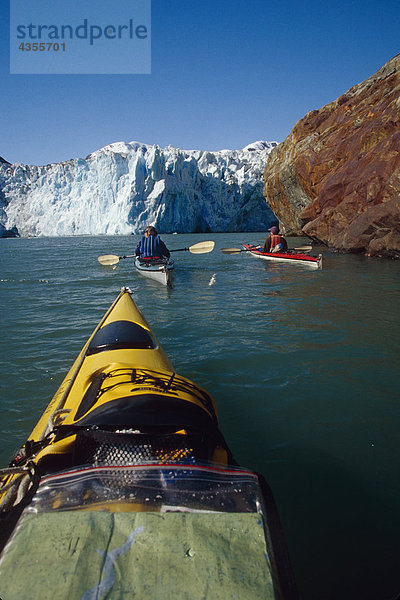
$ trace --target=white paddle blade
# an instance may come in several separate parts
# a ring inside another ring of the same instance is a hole
[[[120,258],[116,255],[103,255],[98,257],[98,262],[103,265],[113,265],[118,263]]]
[[[234,254],[242,252],[244,250],[237,248],[221,248],[221,252],[227,254]]]
[[[215,243],[214,241],[203,241],[205,242],[200,242],[191,246],[188,248],[191,253],[195,254],[199,254],[211,252],[214,249]]]
[[[310,251],[312,250],[312,246],[310,245],[306,246],[293,248],[293,250],[300,251]]]

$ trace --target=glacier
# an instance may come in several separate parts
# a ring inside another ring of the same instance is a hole
[[[18,235],[22,237],[39,236],[97,235],[103,234],[118,235],[141,233],[147,225],[154,225],[160,233],[188,233],[262,231],[278,221],[263,197],[263,173],[268,155],[278,142],[257,141],[240,150],[205,151],[201,150],[183,150],[170,146],[165,148],[133,141],[112,143],[86,157],[42,166],[26,165],[19,163],[11,164],[0,157],[0,238]]]

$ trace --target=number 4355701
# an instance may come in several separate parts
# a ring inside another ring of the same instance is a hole
[[[40,52],[51,51],[66,51],[66,42],[59,43],[55,42],[43,42],[39,43],[35,42],[34,43],[26,42],[22,42],[18,47],[19,50],[24,51]]]

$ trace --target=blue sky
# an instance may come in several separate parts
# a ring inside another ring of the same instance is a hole
[[[0,0],[0,49],[1,53],[0,94],[0,155],[9,161],[40,165],[80,157],[115,141],[139,141],[164,147],[169,144],[180,148],[218,150],[224,148],[241,148],[254,140],[283,141],[297,121],[310,110],[320,108],[377,71],[382,65],[399,52],[400,5],[398,0],[324,2],[319,1],[219,0],[153,0],[151,4],[152,16],[152,67],[149,75],[9,75],[9,1]]]

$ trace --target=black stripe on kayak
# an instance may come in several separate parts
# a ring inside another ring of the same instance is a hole
[[[114,399],[92,410],[79,420],[75,421],[75,425],[90,427],[96,426],[101,429],[114,428],[130,428],[149,433],[158,433],[175,432],[183,429],[191,431],[203,431],[215,426],[215,419],[200,406],[188,401],[168,396],[164,394],[144,393]]]
[[[156,349],[157,345],[154,339],[148,331],[136,323],[121,320],[110,323],[98,330],[92,339],[86,351],[87,356],[101,352],[110,350],[129,349]]]

